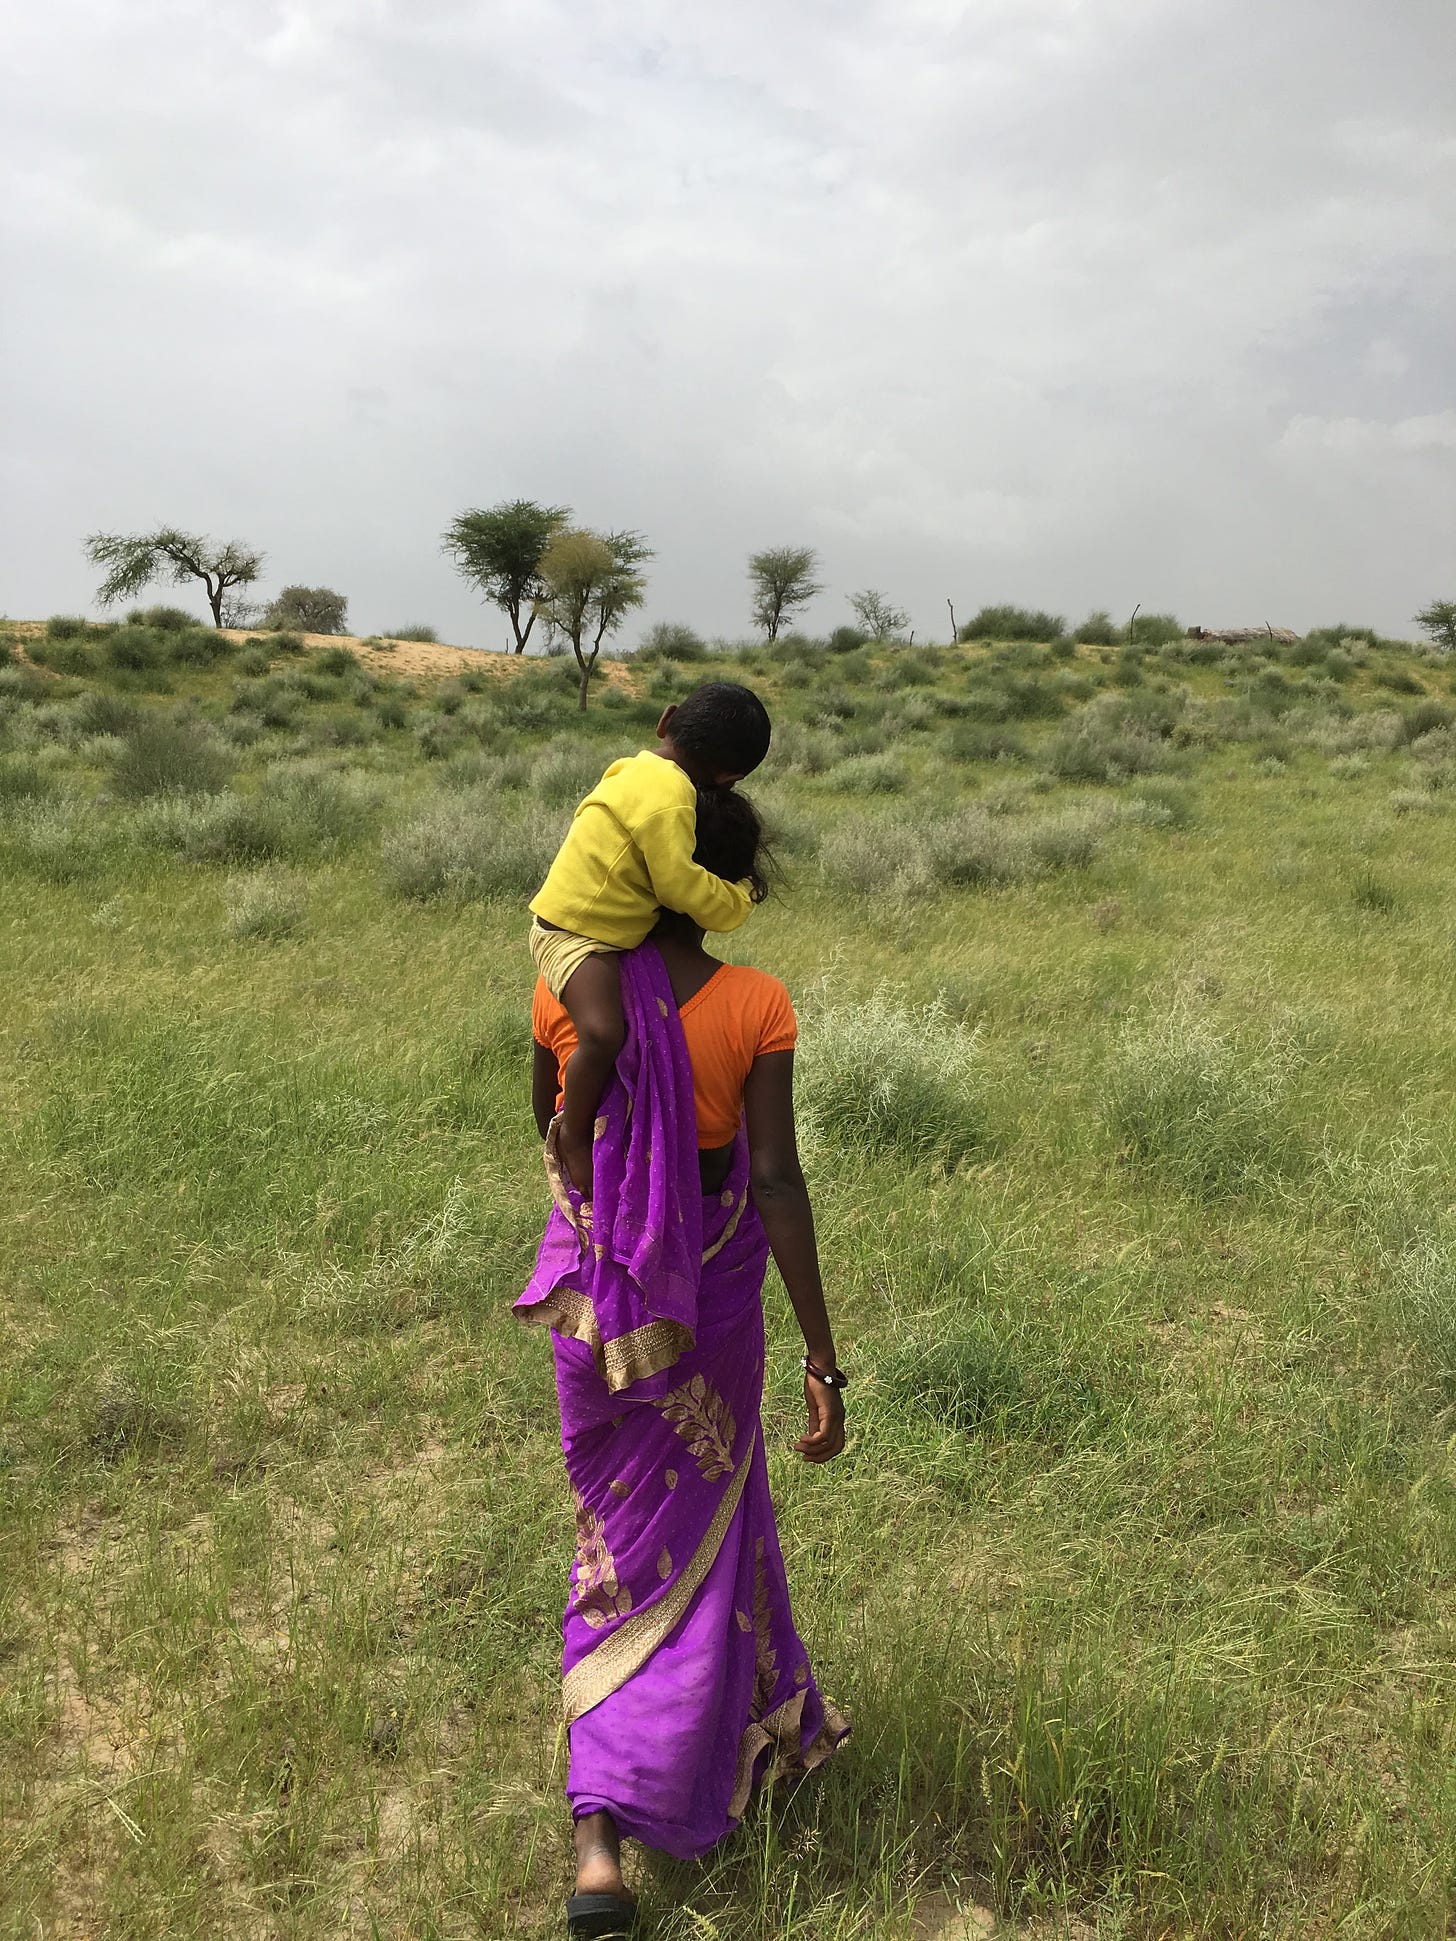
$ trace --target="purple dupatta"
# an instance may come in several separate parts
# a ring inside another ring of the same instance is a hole
[[[749,1190],[747,1146],[740,1132],[727,1182],[718,1194],[703,1196],[698,1174],[691,1064],[662,958],[649,943],[621,957],[626,1040],[596,1125],[593,1204],[584,1206],[547,1147],[555,1201],[532,1280],[516,1304],[518,1315],[553,1327],[563,1449],[577,1508],[577,1551],[563,1627],[564,1706],[570,1732],[569,1794],[575,1815],[608,1809],[622,1833],[681,1858],[705,1852],[735,1825],[758,1780],[809,1771],[835,1750],[848,1725],[817,1689],[793,1620],[769,1491],[761,1422],[764,1346],[761,1294],[769,1248]]]

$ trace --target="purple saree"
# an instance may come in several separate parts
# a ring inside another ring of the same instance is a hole
[[[691,1069],[666,967],[649,943],[621,957],[626,1042],[595,1126],[593,1204],[584,1206],[556,1160],[554,1126],[546,1150],[556,1204],[517,1314],[552,1326],[566,1468],[576,1498],[578,1545],[564,1621],[564,1699],[571,1746],[567,1790],[576,1817],[605,1808],[623,1834],[680,1858],[701,1855],[736,1825],[756,1782],[811,1770],[835,1750],[848,1725],[817,1689],[793,1622],[769,1490],[760,1414],[765,1355],[761,1295],[769,1248],[749,1192],[747,1147],[741,1133],[722,1193],[700,1193]]]

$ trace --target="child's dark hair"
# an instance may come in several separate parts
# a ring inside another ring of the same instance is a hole
[[[677,706],[671,720],[670,735],[676,747],[706,769],[742,776],[752,772],[763,762],[771,741],[771,721],[762,701],[750,689],[738,683],[715,681],[697,685]]]
[[[696,798],[697,834],[693,859],[704,868],[729,882],[748,880],[752,903],[759,904],[768,896],[774,860],[766,844],[762,822],[751,800],[733,788],[700,788]]]

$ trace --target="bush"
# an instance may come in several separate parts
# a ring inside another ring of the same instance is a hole
[[[861,1005],[827,1005],[809,1012],[801,1042],[798,1091],[810,1131],[845,1152],[886,1155],[952,1169],[985,1148],[989,1141],[988,1114],[975,1034],[953,1020],[940,1003],[917,1010],[904,1009],[882,990]]]
[[[50,770],[35,760],[18,757],[0,757],[0,820],[18,804],[52,797],[57,791],[56,779]]]
[[[340,676],[353,674],[358,671],[360,663],[350,649],[341,646],[326,648],[317,655],[313,663],[318,672],[328,676]]]
[[[258,873],[229,880],[226,890],[226,935],[236,941],[254,940],[278,941],[298,934],[303,926],[305,905],[298,886],[290,880],[266,873]]]
[[[1130,621],[1126,636],[1129,644],[1158,647],[1181,641],[1185,636],[1184,626],[1171,614],[1139,614]]]
[[[949,758],[961,762],[988,762],[998,760],[1023,760],[1027,752],[1025,745],[1015,733],[1003,727],[984,726],[972,721],[957,721],[945,734],[942,744]]]
[[[72,709],[72,722],[77,733],[82,736],[124,737],[136,731],[143,722],[143,713],[136,703],[103,689],[93,689],[79,696]]]
[[[198,618],[193,614],[176,606],[163,604],[145,608],[133,609],[127,616],[127,625],[146,628],[163,633],[176,633],[198,630],[200,626]]]
[[[255,678],[267,675],[270,665],[270,657],[266,649],[256,646],[250,646],[239,654],[236,664],[239,675]]]
[[[140,828],[144,838],[193,862],[212,865],[259,863],[283,857],[289,852],[289,830],[282,804],[254,796],[242,796],[230,790],[205,799],[164,798],[148,806]]]
[[[288,853],[301,856],[346,846],[363,838],[370,830],[380,807],[377,788],[358,775],[343,774],[323,761],[316,759],[272,764],[263,777],[262,792],[269,805],[281,815],[286,829]]]
[[[826,643],[830,654],[843,655],[855,652],[863,648],[868,644],[869,636],[863,629],[847,624],[835,628],[829,635]]]
[[[1094,610],[1076,629],[1073,637],[1077,643],[1108,646],[1120,644],[1123,638],[1122,629],[1118,627],[1106,610]]]
[[[90,624],[84,617],[67,615],[54,615],[47,620],[45,629],[46,637],[52,640],[68,640],[85,638],[90,630]]]
[[[568,742],[545,748],[536,759],[530,771],[530,787],[532,792],[546,802],[555,806],[576,805],[601,779],[603,765],[600,756],[590,748]]]
[[[1007,604],[984,607],[968,622],[961,627],[959,638],[963,641],[983,640],[1049,642],[1065,633],[1065,622],[1060,616]]]
[[[1293,1137],[1280,1111],[1292,1068],[1288,1050],[1271,1042],[1258,1049],[1245,1049],[1180,1003],[1162,1017],[1126,1028],[1117,1042],[1106,1079],[1103,1117],[1126,1158],[1167,1172],[1189,1191],[1211,1197],[1240,1192],[1288,1163]]]
[[[900,793],[908,787],[910,779],[909,772],[896,756],[886,753],[853,756],[840,762],[832,768],[828,785],[845,793],[858,794]]]
[[[169,658],[167,641],[163,635],[149,626],[129,623],[108,636],[105,647],[107,657],[114,666],[133,671],[141,671],[155,668]]]
[[[215,629],[192,626],[185,630],[177,630],[164,636],[166,657],[175,665],[209,666],[233,655],[237,650],[236,644],[225,634]]]
[[[427,625],[414,625],[403,628],[384,630],[380,645],[402,643],[438,644],[440,637],[436,629]]]
[[[1166,766],[1170,758],[1166,743],[1181,713],[1181,705],[1149,696],[1104,694],[1091,701],[1051,742],[1046,755],[1050,771],[1062,779],[1089,782],[1112,782],[1131,775],[1151,772]]]
[[[707,644],[693,628],[682,623],[658,622],[647,630],[634,658],[642,662],[669,660],[681,662],[699,662],[708,658],[709,650]]]
[[[300,634],[293,631],[281,631],[270,642],[272,655],[302,655],[305,650],[305,644]]]
[[[72,883],[93,873],[105,848],[105,834],[90,809],[71,798],[39,799],[23,806],[3,831],[14,856],[25,868],[49,881],[60,884]]]
[[[812,776],[827,773],[842,759],[842,750],[838,736],[828,729],[807,727],[802,723],[791,720],[775,726],[769,759],[771,772],[793,772]]]
[[[994,817],[981,805],[973,805],[928,828],[929,849],[936,880],[952,886],[971,887],[1014,883],[1059,870],[1087,868],[1098,854],[1103,822],[1082,811],[1069,810],[1041,817],[1013,818]]]
[[[261,623],[263,630],[278,632],[288,630],[325,635],[346,633],[347,597],[329,588],[292,585],[283,588],[265,610]]]
[[[122,744],[111,768],[111,788],[121,798],[138,799],[156,796],[216,793],[226,785],[230,764],[210,732],[186,718],[152,712],[145,715],[123,733]]]
[[[461,901],[524,898],[538,889],[554,856],[561,832],[551,820],[537,816],[504,816],[495,800],[453,796],[435,801],[384,840],[382,858],[387,881],[396,894],[419,901],[438,897]]]
[[[96,655],[93,648],[80,639],[55,639],[31,639],[29,646],[29,657],[36,665],[46,667],[62,675],[85,676],[93,673],[96,666]]]

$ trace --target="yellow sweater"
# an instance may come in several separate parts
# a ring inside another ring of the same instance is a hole
[[[728,883],[692,861],[696,837],[696,802],[694,784],[676,763],[649,751],[611,763],[599,784],[583,799],[545,880],[529,909],[550,925],[619,949],[634,949],[654,927],[660,908],[681,912],[710,931],[732,931],[743,923],[751,906],[747,885]]]

